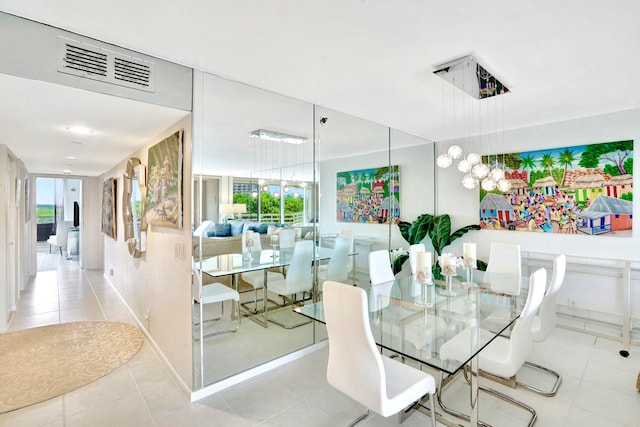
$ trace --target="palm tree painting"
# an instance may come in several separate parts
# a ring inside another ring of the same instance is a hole
[[[633,170],[633,140],[628,140],[497,155],[496,158],[508,158],[512,160],[501,164],[505,171],[505,177],[512,186],[505,194],[497,190],[489,192],[480,189],[480,227],[486,229],[555,233],[621,236],[631,236],[632,228]]]

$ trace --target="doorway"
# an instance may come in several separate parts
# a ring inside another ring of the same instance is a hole
[[[36,177],[36,220],[37,226],[36,241],[38,256],[38,271],[54,269],[58,257],[71,261],[78,261],[80,253],[79,245],[81,229],[81,218],[80,213],[82,180],[69,178]]]

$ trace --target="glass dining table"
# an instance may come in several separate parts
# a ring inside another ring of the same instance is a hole
[[[443,386],[466,366],[470,365],[470,426],[478,426],[478,355],[494,338],[508,331],[519,315],[526,301],[529,283],[528,277],[477,271],[475,275],[474,285],[464,285],[464,274],[450,278],[448,287],[445,281],[435,280],[433,284],[420,284],[411,276],[367,288],[371,329],[376,344],[383,349],[407,359],[429,366],[446,375]],[[439,357],[439,350],[441,346],[467,327],[476,331],[483,329],[493,332],[490,337],[483,340],[480,334],[471,334],[466,360],[444,360]],[[321,301],[293,309],[297,312],[319,322],[325,323],[323,303]],[[444,418],[445,425],[459,425]]]
[[[232,288],[238,290],[238,285],[237,278],[238,274],[254,271],[264,271],[264,285],[262,289],[263,305],[263,310],[257,315],[252,315],[248,317],[264,327],[268,327],[268,308],[266,302],[268,286],[267,273],[269,269],[286,267],[290,264],[293,254],[293,247],[289,248],[278,249],[274,248],[255,251],[248,251],[244,253],[235,253],[225,254],[204,258],[200,262],[196,262],[195,265],[202,273],[213,278],[226,276],[230,276]],[[330,248],[320,247],[316,247],[315,260],[320,261],[331,259],[332,251]]]

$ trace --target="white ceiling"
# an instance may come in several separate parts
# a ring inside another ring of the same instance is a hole
[[[513,91],[509,94],[476,104],[480,112],[500,102],[500,128],[509,129],[640,107],[640,1],[620,0],[604,3],[598,0],[533,1],[491,0],[480,1],[406,0],[395,2],[379,0],[248,0],[240,2],[193,0],[180,1],[154,0],[91,2],[76,0],[0,0],[0,10],[148,54],[331,108],[437,141],[479,130],[452,123],[454,98],[460,108],[477,108],[432,73],[438,64],[472,53]],[[159,129],[177,120],[184,112],[34,82],[0,78],[0,114],[3,124],[0,136],[24,162],[30,171],[59,174],[63,164],[52,163],[65,154],[66,148],[47,153],[61,127],[81,121],[102,132],[81,146],[96,158],[119,157],[94,165],[85,160],[73,165],[74,175],[97,175],[128,155],[139,143],[156,137]],[[96,150],[110,146],[105,154]]]

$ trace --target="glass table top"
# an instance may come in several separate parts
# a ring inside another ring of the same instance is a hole
[[[478,286],[465,286],[463,276],[452,276],[448,293],[446,281],[437,280],[429,285],[417,283],[412,276],[370,287],[365,290],[368,296],[370,325],[375,342],[383,348],[450,374],[455,373],[499,334],[506,333],[521,312],[526,300],[529,282],[528,277],[483,272],[477,271],[474,278]],[[469,343],[468,359],[459,361],[448,361],[439,359],[439,347],[466,328],[483,329],[493,332],[490,339],[480,338],[486,334],[472,334],[476,339]],[[323,305],[321,301],[296,308],[295,311],[317,321],[325,323]]]

